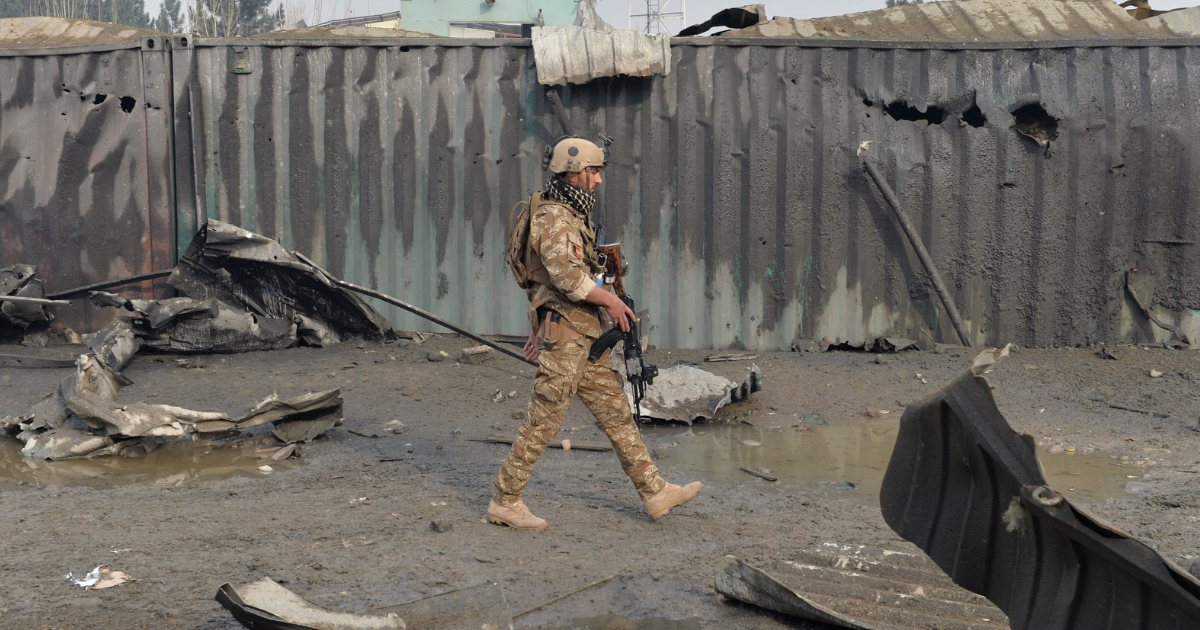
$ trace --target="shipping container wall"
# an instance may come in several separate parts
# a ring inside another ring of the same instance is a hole
[[[23,263],[35,265],[48,293],[174,266],[173,175],[170,152],[170,62],[165,38],[149,37],[128,44],[89,46],[59,53],[34,54],[0,51],[0,267]],[[56,324],[84,332],[96,330],[112,317],[112,313],[80,302],[68,307],[57,307]],[[129,297],[164,297],[165,291],[148,282],[126,288]]]
[[[861,167],[863,156],[876,161],[910,216],[962,311],[973,343],[1036,345],[1152,340],[1165,334],[1142,315],[1125,286],[1128,274],[1142,299],[1166,317],[1200,308],[1200,269],[1187,261],[1197,234],[1197,162],[1189,156],[1200,137],[1200,95],[1189,90],[1200,70],[1194,46],[1028,47],[1004,50],[822,47],[798,42],[675,40],[669,77],[603,79],[562,91],[571,121],[580,135],[616,137],[595,217],[609,240],[622,242],[633,269],[625,284],[647,312],[650,342],[661,347],[787,349],[796,337],[858,343],[885,336],[954,343],[957,335],[895,218]],[[526,300],[502,264],[509,208],[543,183],[542,150],[562,132],[546,105],[528,44],[486,45],[423,40],[377,42],[201,40],[175,59],[175,88],[180,182],[194,192],[182,207],[181,236],[211,216],[278,238],[341,276],[407,300],[482,333],[527,334]],[[377,305],[400,328],[429,329],[421,319]]]

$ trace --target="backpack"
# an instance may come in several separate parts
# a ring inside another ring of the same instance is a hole
[[[534,255],[529,247],[532,213],[542,203],[541,192],[533,194],[529,200],[523,200],[514,205],[510,212],[509,227],[509,240],[505,260],[510,268],[517,283],[522,289],[529,289],[534,284],[550,285],[549,275],[539,256]]]

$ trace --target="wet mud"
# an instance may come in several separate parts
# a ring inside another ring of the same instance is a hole
[[[207,357],[184,368],[170,355],[139,355],[125,373],[134,381],[121,398],[242,414],[264,397],[342,387],[346,424],[305,446],[299,462],[270,462],[274,472],[262,473],[254,442],[229,450],[202,446],[154,453],[144,461],[28,462],[0,443],[0,516],[6,551],[0,565],[9,582],[0,610],[0,628],[239,628],[212,597],[222,582],[245,583],[269,577],[320,606],[347,612],[364,612],[494,580],[502,584],[514,615],[613,574],[617,577],[516,618],[517,628],[655,629],[819,627],[722,600],[713,587],[716,560],[729,553],[763,565],[800,558],[804,550],[834,542],[920,554],[889,530],[879,513],[877,491],[904,406],[935,391],[967,368],[971,351],[909,352],[882,358],[855,352],[759,354],[765,389],[705,424],[643,427],[644,435],[668,481],[705,480],[699,497],[657,522],[650,521],[612,453],[550,450],[538,464],[524,500],[551,525],[545,532],[518,532],[483,522],[492,482],[508,447],[476,441],[494,433],[516,433],[533,369],[500,357],[479,365],[426,361],[427,352],[443,350],[455,358],[471,342],[436,337],[424,343],[356,344]],[[1186,568],[1200,557],[1200,352],[1118,347],[1113,362],[1086,350],[1018,350],[990,377],[1000,407],[1016,430],[1031,434],[1053,486]],[[22,414],[62,377],[62,371],[0,368],[0,415]],[[687,362],[740,382],[747,364],[703,362],[705,351],[651,351],[648,358],[662,367]],[[62,578],[104,564],[137,580],[103,591],[84,591]],[[593,443],[604,437],[578,402],[567,415],[560,438]],[[392,419],[408,427],[398,436],[377,429]],[[70,355],[70,347],[20,351]],[[776,477],[775,483],[743,471],[743,467]]]

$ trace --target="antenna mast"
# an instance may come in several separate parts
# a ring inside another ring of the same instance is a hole
[[[686,26],[686,0],[629,0],[629,19],[628,28],[640,30],[649,35],[664,33],[672,35]],[[635,10],[641,10],[644,5],[645,13],[635,13]],[[673,10],[674,5],[678,5],[678,10]]]

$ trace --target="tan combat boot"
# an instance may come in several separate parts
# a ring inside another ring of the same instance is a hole
[[[701,482],[692,482],[683,487],[669,483],[662,491],[644,501],[647,511],[652,519],[657,519],[667,514],[671,508],[682,505],[692,499],[702,488]]]
[[[519,500],[509,506],[502,505],[493,499],[490,503],[487,514],[488,520],[493,523],[507,525],[516,529],[543,530],[548,526],[546,521],[532,514],[523,501]]]

